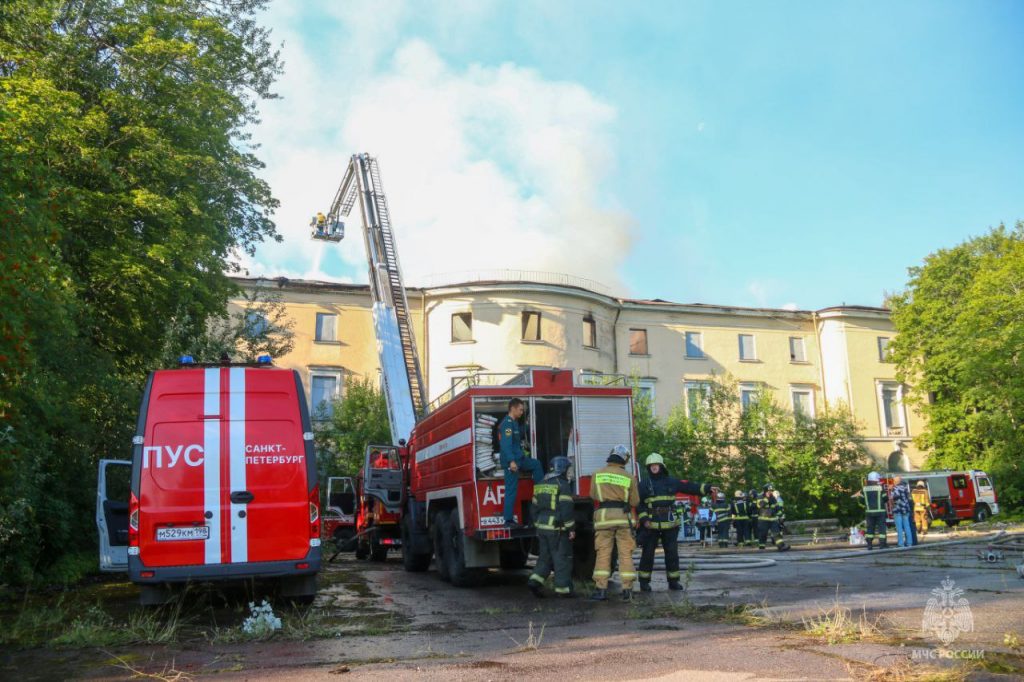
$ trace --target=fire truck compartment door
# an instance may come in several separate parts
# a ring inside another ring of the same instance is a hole
[[[576,426],[578,442],[576,469],[578,476],[589,476],[605,465],[609,453],[613,447],[621,444],[633,451],[633,439],[629,398],[625,397],[577,397],[576,402]]]

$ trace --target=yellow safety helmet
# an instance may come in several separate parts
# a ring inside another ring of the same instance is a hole
[[[645,466],[649,467],[654,464],[658,464],[664,466],[664,460],[662,456],[658,453],[650,453],[645,460]]]

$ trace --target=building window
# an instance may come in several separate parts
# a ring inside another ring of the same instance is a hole
[[[685,394],[687,409],[687,415],[690,419],[695,421],[700,413],[707,410],[710,406],[711,390],[711,385],[707,382],[695,382],[689,381],[685,383]]]
[[[315,341],[320,342],[336,342],[336,333],[337,315],[325,313],[316,313],[316,320]]]
[[[640,398],[646,402],[649,408],[651,416],[655,416],[655,386],[653,380],[645,379],[641,379],[634,387],[634,395]]]
[[[629,329],[630,336],[629,349],[630,355],[648,355],[648,350],[647,329]]]
[[[814,391],[812,387],[800,386],[791,387],[791,396],[793,412],[797,419],[814,419],[815,415],[814,402]]]
[[[738,334],[739,348],[739,359],[742,361],[756,361],[756,351],[754,335],[748,334]]]
[[[270,324],[264,315],[258,312],[251,311],[246,314],[245,320],[246,320],[244,332],[245,336],[249,338],[257,338],[266,334],[270,328]]]
[[[524,311],[522,314],[522,341],[541,341],[541,313],[533,311]]]
[[[704,358],[702,335],[700,332],[685,332],[685,356],[688,358]]]
[[[464,312],[466,313],[456,313],[452,315],[451,322],[451,340],[453,343],[473,341],[472,330],[472,313]]]
[[[890,355],[888,347],[890,342],[890,337],[878,337],[877,339],[879,362],[886,363],[892,362],[891,361]]]
[[[741,408],[744,413],[748,411],[752,405],[756,403],[760,390],[759,384],[749,383],[742,383],[740,386],[740,390]]]
[[[903,386],[896,382],[877,382],[877,393],[879,404],[881,427],[881,435],[885,437],[909,437],[905,411],[903,403]]]
[[[312,417],[314,421],[323,421],[328,420],[333,416],[334,402],[338,395],[339,377],[333,374],[312,374],[311,379],[311,395]]]
[[[583,318],[583,325],[582,329],[583,339],[583,345],[588,348],[597,348],[597,341],[596,322],[594,318],[588,315]]]
[[[790,357],[791,362],[800,363],[806,362],[805,342],[803,337],[789,337]]]

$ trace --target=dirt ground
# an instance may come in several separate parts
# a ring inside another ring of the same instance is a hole
[[[369,679],[508,680],[529,677],[598,680],[663,679],[749,680],[758,679],[936,679],[1024,679],[1024,582],[1013,568],[1024,559],[1024,529],[1009,536],[1010,544],[993,545],[1005,558],[989,564],[976,556],[990,542],[977,534],[969,544],[927,544],[911,551],[870,554],[841,546],[808,546],[786,553],[751,550],[682,550],[683,558],[736,557],[774,560],[773,566],[688,571],[686,593],[668,593],[663,573],[656,574],[653,594],[635,594],[633,603],[589,601],[581,584],[578,599],[535,599],[525,587],[530,570],[489,574],[480,587],[459,589],[441,582],[434,572],[406,574],[397,555],[384,563],[362,562],[343,554],[323,572],[321,594],[311,608],[295,609],[274,605],[286,628],[268,639],[254,642],[239,635],[248,597],[261,595],[259,585],[246,594],[225,595],[204,587],[186,594],[173,642],[165,645],[45,646],[0,649],[0,678],[26,680],[59,679],[122,680],[146,673],[162,679],[307,680]],[[969,606],[973,626],[944,648],[935,634],[921,631],[926,605],[943,590],[943,580],[952,580]],[[108,627],[121,627],[117,614],[132,622],[134,587],[105,581],[59,597],[72,614],[92,603],[114,615]]]

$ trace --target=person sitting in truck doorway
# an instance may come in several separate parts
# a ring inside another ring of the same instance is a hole
[[[500,464],[504,473],[504,500],[503,513],[505,525],[511,527],[522,526],[515,520],[515,505],[518,489],[519,473],[524,472],[532,476],[534,483],[538,483],[543,480],[544,472],[538,461],[525,456],[521,445],[522,435],[520,422],[525,410],[525,402],[518,398],[509,400],[508,413],[499,424]]]

